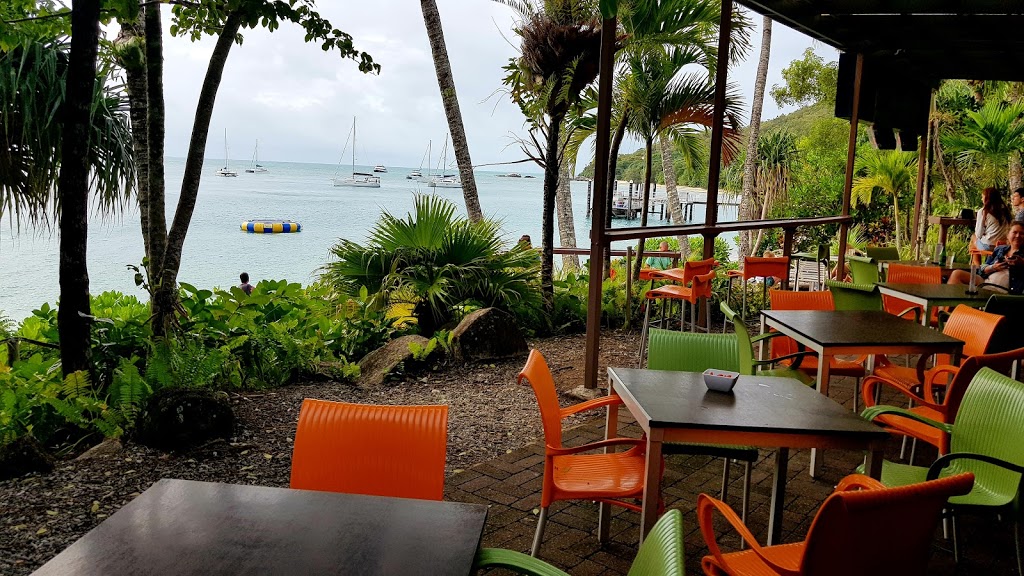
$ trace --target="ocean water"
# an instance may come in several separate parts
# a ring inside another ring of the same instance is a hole
[[[308,283],[316,278],[318,269],[329,260],[329,248],[341,238],[363,242],[383,211],[402,216],[411,210],[414,194],[434,192],[454,202],[464,214],[462,189],[437,189],[406,179],[410,168],[388,167],[379,189],[334,187],[330,179],[339,171],[335,165],[273,162],[263,162],[269,173],[244,174],[245,161],[233,160],[230,167],[240,172],[237,178],[217,177],[220,161],[209,159],[205,164],[198,199],[184,247],[179,281],[205,287],[237,285],[239,272],[247,271],[254,283],[262,279],[280,279]],[[0,224],[0,312],[19,321],[44,302],[55,303],[58,296],[58,239],[55,232],[14,225],[6,217]],[[91,293],[116,290],[146,298],[146,293],[135,285],[128,264],[141,264],[143,256],[142,240],[137,208],[115,217],[94,215],[90,220],[88,260]],[[541,237],[542,178],[500,178],[501,171],[475,171],[484,215],[500,220],[505,240],[511,245],[523,234],[529,234],[537,247]],[[251,234],[240,231],[241,221],[256,218],[276,218],[299,221],[303,231],[296,234]],[[582,248],[589,244],[589,220],[586,215],[587,182],[573,182],[572,189],[577,242]],[[172,219],[183,175],[184,159],[169,158],[166,163],[168,222]],[[615,226],[637,225],[637,221],[615,220]],[[699,205],[693,218],[699,222],[704,216]],[[649,225],[664,224],[653,214]],[[357,170],[369,172],[373,167],[357,165]],[[352,170],[344,165],[341,177]]]

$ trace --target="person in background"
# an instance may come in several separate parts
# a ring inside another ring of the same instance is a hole
[[[974,237],[972,239],[973,244],[980,250],[990,251],[994,249],[998,241],[1006,237],[1013,217],[1001,194],[998,189],[990,187],[982,191],[983,207],[978,210]]]
[[[1024,188],[1018,188],[1012,192],[1010,196],[1011,205],[1015,221],[1024,223]]]
[[[253,287],[249,282],[249,276],[247,272],[242,272],[239,276],[241,283],[238,287],[248,295],[252,293]]]
[[[531,237],[527,234],[523,234],[520,238],[517,243],[518,246],[528,249],[532,249],[532,244]]]
[[[766,277],[765,281],[768,287],[779,286],[781,287],[782,282],[781,278],[774,276]],[[777,258],[778,256],[771,250],[766,250],[763,254],[763,258]]]
[[[673,258],[667,255],[669,248],[669,243],[666,241],[660,241],[658,252],[662,254],[658,256],[651,256],[645,259],[646,267],[661,270],[671,269]]]
[[[985,265],[978,268],[978,274],[975,278],[976,285],[986,283],[1002,287],[1012,294],[1021,294],[1024,290],[1024,258],[1022,254],[1024,247],[1024,223],[1015,221],[1010,224],[1006,245],[996,246],[992,254],[988,256]],[[969,284],[971,275],[969,271],[961,270],[953,270],[947,284]]]

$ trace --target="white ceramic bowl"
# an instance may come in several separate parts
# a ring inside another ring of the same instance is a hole
[[[708,369],[703,372],[703,379],[708,389],[719,392],[731,392],[739,376],[738,372],[714,369]]]

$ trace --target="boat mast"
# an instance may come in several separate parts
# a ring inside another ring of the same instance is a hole
[[[356,119],[357,118],[353,117],[352,138],[353,147],[352,154],[352,172],[354,177],[354,173],[355,175],[354,168],[355,152],[356,142],[356,138],[355,127]]]
[[[226,136],[226,127],[224,130],[224,142],[225,158],[224,169],[227,170],[228,166],[228,150]]]

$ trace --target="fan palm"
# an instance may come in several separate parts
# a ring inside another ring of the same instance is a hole
[[[763,135],[758,139],[754,181],[756,194],[755,209],[760,208],[760,220],[766,219],[770,213],[785,202],[788,196],[788,190],[791,169],[798,156],[798,150],[795,137],[792,133],[779,131]],[[759,230],[751,252],[755,255],[758,251],[763,237],[763,230]]]
[[[429,335],[452,319],[458,307],[467,304],[498,307],[507,310],[515,308],[535,309],[540,302],[536,283],[538,262],[536,252],[519,244],[506,251],[503,246],[498,223],[487,219],[473,222],[459,216],[454,203],[436,196],[417,195],[415,199],[413,211],[403,218],[385,212],[372,231],[365,246],[342,238],[331,250],[335,260],[322,267],[322,278],[343,293],[357,293],[363,287],[373,294],[377,304],[384,307],[411,308],[422,334]]]
[[[904,232],[900,227],[899,208],[902,197],[909,197],[915,189],[917,166],[917,157],[915,153],[892,150],[871,150],[857,158],[855,173],[859,175],[853,180],[852,200],[860,204],[871,204],[877,193],[892,198],[897,248],[902,246]]]
[[[1009,156],[1024,148],[1024,102],[1005,103],[995,100],[989,100],[977,111],[967,111],[961,126],[956,130],[948,128],[941,137],[942,144],[946,151],[955,155],[959,161],[972,164],[979,170],[984,182],[1000,185],[1007,182]]]

